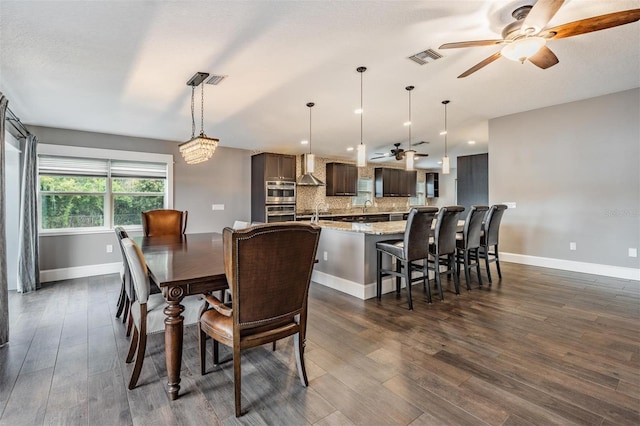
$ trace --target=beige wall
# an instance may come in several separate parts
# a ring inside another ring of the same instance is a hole
[[[637,248],[640,243],[640,88],[627,91],[489,120],[489,198],[491,203],[516,202],[518,207],[505,211],[499,244],[502,252],[630,268],[640,268],[639,258],[628,257],[628,248]],[[577,251],[569,251],[569,242],[576,242]]]

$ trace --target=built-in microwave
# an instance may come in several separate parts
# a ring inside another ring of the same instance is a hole
[[[266,222],[269,223],[289,221],[295,221],[296,217],[296,205],[272,205],[265,207],[266,213]]]
[[[266,191],[266,204],[296,204],[296,186],[295,182],[281,181],[265,181]]]

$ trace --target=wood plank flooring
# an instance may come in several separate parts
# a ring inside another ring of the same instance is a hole
[[[185,332],[181,397],[174,402],[167,399],[163,335],[150,336],[144,365],[136,390],[125,388],[133,366],[124,362],[129,343],[122,323],[114,318],[119,286],[117,274],[45,284],[40,291],[25,295],[10,293],[10,344],[0,349],[0,425],[213,425],[217,424],[288,425],[640,425],[640,283],[503,262],[503,281],[479,289],[477,283],[457,297],[451,291],[454,283],[445,281],[445,301],[427,304],[421,285],[414,286],[414,312],[406,310],[406,295],[386,294],[381,300],[362,301],[316,284],[311,289],[306,360],[310,386],[305,389],[299,384],[291,338],[279,343],[275,353],[265,346],[244,352],[242,363],[243,417],[234,418],[232,363],[227,361],[214,370],[208,357],[208,375],[199,375],[196,328],[190,326]],[[222,349],[222,357],[230,360],[230,351]]]

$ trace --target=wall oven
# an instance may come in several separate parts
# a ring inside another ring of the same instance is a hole
[[[266,191],[266,204],[296,204],[296,183],[287,181],[265,181]]]
[[[265,207],[266,213],[266,222],[269,223],[291,221],[296,221],[296,207],[294,203],[290,205],[271,205]]]

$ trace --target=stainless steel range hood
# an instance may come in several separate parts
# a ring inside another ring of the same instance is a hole
[[[303,154],[301,160],[301,166],[303,174],[298,178],[297,183],[298,186],[324,186],[326,184],[317,178],[311,173],[307,173],[307,154]]]

